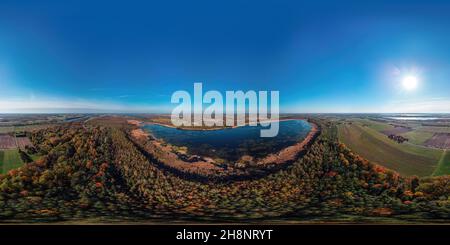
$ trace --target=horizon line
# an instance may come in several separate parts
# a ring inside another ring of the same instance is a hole
[[[10,112],[12,111],[4,112],[0,111],[0,115],[24,114],[129,114],[161,114],[159,115],[166,114],[171,114],[171,112],[124,112],[118,111],[114,112],[112,111],[108,112],[96,111],[90,111],[92,112],[85,111],[75,112],[77,111],[69,112],[59,112],[55,111],[41,112],[32,112],[28,111],[20,112]],[[450,114],[450,112],[280,112],[281,115],[286,114]],[[235,115],[244,114],[250,114],[248,113],[234,113]]]

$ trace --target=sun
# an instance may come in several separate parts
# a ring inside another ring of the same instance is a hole
[[[418,80],[416,76],[410,76],[412,75],[404,77],[402,83],[403,87],[407,90],[412,90],[416,89],[418,84]]]

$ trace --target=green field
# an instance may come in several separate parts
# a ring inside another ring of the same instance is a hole
[[[436,133],[443,133],[450,132],[450,127],[442,127],[422,126],[416,122],[402,122],[395,124],[400,124],[404,126],[412,128],[412,131],[404,133],[398,134],[409,139],[409,143],[417,145],[422,145]],[[385,123],[363,118],[355,118],[351,120],[352,123],[356,123],[359,125],[373,129],[378,132],[383,133],[381,132],[394,129],[394,126],[390,125],[389,123]]]
[[[23,165],[23,161],[21,159],[17,149],[12,149],[14,150],[1,150],[0,153],[0,173],[4,174],[8,172],[9,170],[17,168],[22,166]]]
[[[424,143],[434,135],[434,132],[427,131],[419,129],[417,130],[411,131],[406,133],[400,134],[402,136],[408,138],[410,143],[420,145],[424,145]]]
[[[386,123],[379,122],[368,119],[362,119],[356,118],[358,119],[355,119],[351,122],[355,122],[366,127],[368,127],[377,131],[380,132],[393,129],[394,127]]]
[[[442,156],[435,171],[433,172],[433,176],[438,176],[450,174],[450,151],[448,150],[446,150],[442,155]]]
[[[359,121],[355,121],[351,124],[347,123],[339,126],[339,139],[351,149],[362,156],[381,165],[399,172],[403,175],[408,175],[429,176],[433,173],[441,158],[442,154],[442,150],[428,148],[408,143],[399,144],[391,140],[385,135],[374,129],[374,125],[368,125]],[[379,125],[375,125],[379,129],[385,126]]]

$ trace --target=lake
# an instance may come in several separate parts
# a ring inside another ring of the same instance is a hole
[[[189,154],[193,154],[234,161],[245,155],[249,155],[258,158],[264,157],[271,153],[276,153],[284,148],[303,140],[311,130],[311,126],[306,120],[288,120],[280,122],[279,134],[275,137],[269,138],[264,138],[260,137],[260,130],[265,127],[259,126],[247,126],[215,130],[184,130],[153,124],[148,124],[142,127],[155,137],[162,139],[166,142],[176,146],[187,146]]]

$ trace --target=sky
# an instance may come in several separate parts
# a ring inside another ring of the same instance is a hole
[[[10,1],[0,0],[0,113],[23,112],[136,112],[153,113],[170,112],[176,105],[170,103],[171,95],[178,90],[193,91],[194,82],[202,82],[204,91],[217,90],[224,93],[228,90],[280,91],[280,112],[317,113],[395,112],[450,113],[450,2],[446,1],[264,1],[196,1]],[[405,80],[412,77],[415,84],[405,84]]]

